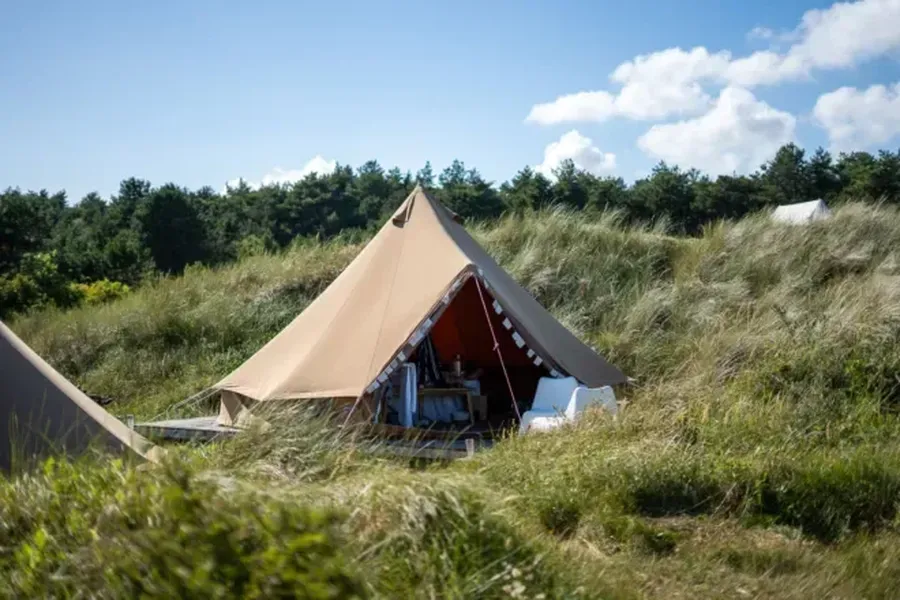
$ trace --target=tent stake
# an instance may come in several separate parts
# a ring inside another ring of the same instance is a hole
[[[496,336],[491,322],[490,317],[481,287],[480,278],[476,275],[475,277],[476,285],[494,344],[494,349],[497,354],[509,389],[514,410],[518,421],[521,422],[521,416],[515,396],[502,355],[499,347],[499,343]]]

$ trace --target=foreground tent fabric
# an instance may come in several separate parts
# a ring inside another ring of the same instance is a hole
[[[800,224],[818,220],[825,219],[831,216],[831,212],[822,199],[812,201],[778,206],[772,214],[773,219],[780,222]]]
[[[0,471],[8,471],[21,460],[27,462],[33,457],[58,452],[75,455],[95,445],[123,452],[132,452],[144,458],[156,458],[162,451],[120,422],[73,385],[34,352],[4,324],[0,321]]]
[[[409,355],[433,323],[438,308],[449,304],[468,280],[475,277],[495,302],[494,311],[503,311],[519,345],[526,344],[537,365],[542,363],[555,376],[571,375],[591,387],[623,383],[626,377],[569,332],[479,246],[450,211],[418,186],[387,223],[334,282],[288,326],[247,361],[215,386],[224,392],[219,423],[234,424],[236,396],[258,401],[319,398],[358,398],[371,391]],[[483,312],[479,326],[484,328]]]

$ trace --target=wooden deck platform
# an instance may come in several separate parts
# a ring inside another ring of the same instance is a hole
[[[450,460],[470,457],[474,452],[490,448],[493,444],[491,439],[466,439],[461,438],[453,440],[439,439],[386,439],[372,448],[375,454],[438,460]],[[206,442],[233,436],[242,430],[236,428],[218,425],[216,415],[183,419],[173,419],[153,422],[135,423],[134,430],[151,440],[176,441],[193,441]]]
[[[455,440],[387,440],[375,447],[374,452],[380,454],[416,458],[446,460],[470,458],[476,452],[488,449],[493,446],[493,441],[489,439],[485,440],[470,439],[468,440],[461,439]],[[467,441],[472,443],[467,447]]]
[[[173,441],[210,441],[232,436],[241,431],[236,428],[216,424],[217,417],[213,415],[186,419],[175,419],[144,423],[136,423],[134,427],[136,432],[150,439]]]

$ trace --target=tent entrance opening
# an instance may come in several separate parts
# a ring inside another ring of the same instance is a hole
[[[504,326],[505,316],[491,309],[493,298],[482,288],[488,310],[483,306],[476,278],[469,277],[436,322],[429,333],[408,359],[408,363],[396,371],[385,394],[381,422],[392,425],[438,430],[481,432],[497,431],[518,424],[512,395],[523,411],[533,399],[539,378],[546,375],[546,369],[535,365],[526,347],[518,345]],[[404,388],[404,378],[415,380],[415,394]],[[499,346],[499,354],[495,348],[494,334]],[[487,323],[490,318],[495,335]]]

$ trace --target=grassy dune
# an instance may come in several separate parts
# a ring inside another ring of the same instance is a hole
[[[275,421],[274,428],[211,447],[182,449],[161,469],[142,469],[90,460],[72,465],[54,461],[39,472],[0,484],[0,595],[70,595],[87,588],[109,597],[192,595],[202,597],[297,595],[304,597],[588,597],[592,598],[895,597],[900,571],[900,217],[896,209],[852,204],[840,208],[832,220],[804,227],[776,226],[761,216],[709,227],[701,238],[669,237],[664,228],[626,229],[613,214],[591,217],[553,212],[476,227],[474,233],[490,252],[553,313],[637,380],[619,395],[627,403],[618,421],[596,413],[564,432],[508,439],[473,461],[419,468],[366,455],[366,441],[298,410]],[[11,326],[43,356],[90,392],[115,397],[114,410],[149,418],[216,381],[286,324],[352,259],[364,240],[340,239],[325,243],[301,242],[284,254],[254,257],[220,270],[194,269],[181,278],[160,280],[111,305],[23,317]]]

